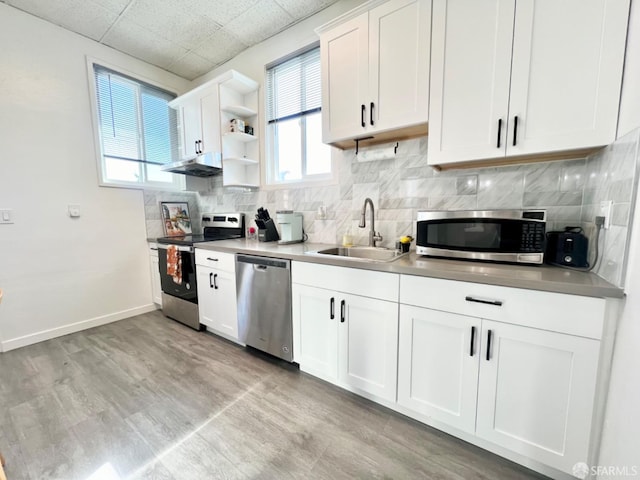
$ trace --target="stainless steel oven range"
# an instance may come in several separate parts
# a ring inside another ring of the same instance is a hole
[[[188,235],[177,237],[163,237],[157,239],[159,259],[159,271],[161,280],[163,309],[164,315],[197,330],[202,330],[199,317],[195,261],[195,247],[196,243],[237,238],[243,238],[245,234],[245,218],[243,213],[204,213],[202,217],[203,233],[198,235]]]

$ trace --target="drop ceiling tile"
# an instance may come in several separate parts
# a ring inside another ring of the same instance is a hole
[[[303,19],[319,11],[336,2],[338,0],[307,0],[303,1],[297,0],[275,0],[283,9],[293,17],[297,19]]]
[[[215,66],[215,64],[208,60],[190,51],[189,53],[174,62],[165,68],[169,71],[189,80],[192,80],[212,70]]]
[[[120,13],[131,3],[136,0],[93,0],[104,8],[108,10],[113,12]]]
[[[203,15],[208,17],[220,24],[224,25],[228,23],[256,5],[259,0],[184,0],[183,3],[187,9],[198,15]]]
[[[117,22],[111,30],[106,35],[102,42],[111,47],[135,57],[162,68],[165,68],[172,63],[186,54],[188,50],[176,44],[171,42],[156,34],[145,29],[134,23],[123,18]]]
[[[92,0],[68,0],[48,1],[44,2],[40,0],[9,0],[9,4],[57,25],[98,41],[117,17],[117,13],[106,9]]]
[[[287,13],[273,0],[261,0],[257,5],[232,21],[225,26],[226,29],[244,42],[250,45],[258,43],[282,30],[288,25],[294,22],[294,19]]]
[[[90,38],[94,40],[99,41],[109,28],[118,18],[118,13],[106,9],[90,0],[84,0],[76,6],[71,7],[64,11],[61,19],[57,22],[60,26]]]
[[[198,55],[210,61],[215,65],[220,64],[231,58],[247,48],[247,45],[241,42],[224,28],[216,32],[202,43],[194,52]]]
[[[185,48],[192,49],[200,44],[221,26],[207,16],[197,14],[188,10],[181,0],[165,0],[161,2],[154,0],[136,0],[122,17]]]

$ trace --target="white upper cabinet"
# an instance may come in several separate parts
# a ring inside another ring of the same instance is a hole
[[[210,85],[209,87],[188,93],[172,101],[169,105],[178,111],[179,119],[178,124],[180,139],[180,154],[182,159],[188,159],[207,152],[221,152],[219,101],[217,85]]]
[[[629,1],[591,0],[490,0],[479,2],[472,0],[433,0],[433,22],[428,163],[432,165],[596,147],[610,143],[615,136],[623,64]]]
[[[389,138],[426,134],[426,124],[428,117],[430,12],[431,0],[391,0],[387,2],[374,1],[369,2],[318,30],[320,35],[322,80],[323,141],[344,148],[351,148],[354,144],[351,140],[374,136]]]

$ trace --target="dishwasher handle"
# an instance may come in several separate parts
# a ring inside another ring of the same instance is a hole
[[[286,269],[290,269],[290,260],[281,259],[265,257],[254,256],[241,254],[236,254],[236,264],[247,264],[254,265],[256,269],[264,270],[268,267],[281,268]]]

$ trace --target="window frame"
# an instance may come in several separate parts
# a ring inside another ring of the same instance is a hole
[[[303,174],[302,178],[289,180],[278,180],[276,176],[278,159],[276,153],[278,142],[277,130],[268,118],[269,113],[268,102],[269,95],[268,88],[268,70],[319,47],[318,41],[296,50],[265,65],[264,76],[264,92],[265,148],[265,159],[262,170],[262,188],[268,190],[284,189],[294,187],[320,186],[335,185],[338,181],[335,148],[328,145],[330,158],[331,172],[324,174]],[[306,128],[307,117],[318,113],[322,114],[321,106],[319,109],[297,117],[301,124],[301,149],[304,154],[300,160],[301,170],[305,173],[308,159],[306,145],[307,141]]]
[[[110,187],[149,190],[184,191],[186,187],[186,180],[184,175],[172,174],[172,183],[166,182],[149,181],[145,170],[144,174],[145,181],[136,182],[107,179],[105,159],[100,132],[99,110],[94,65],[110,70],[134,83],[138,81],[163,90],[178,96],[174,88],[169,87],[144,76],[121,67],[99,59],[88,56],[86,58],[90,100],[91,119],[93,131],[98,179],[98,185],[102,187]],[[148,164],[140,161],[140,168],[146,170]],[[138,109],[142,98],[138,95]],[[176,138],[179,138],[179,129],[176,133]]]

